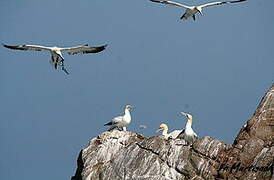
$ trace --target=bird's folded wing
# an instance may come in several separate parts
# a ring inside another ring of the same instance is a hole
[[[182,130],[176,138],[185,138],[185,130],[186,129]]]
[[[177,6],[187,8],[188,8],[190,7],[176,2],[170,1],[165,1],[153,0],[149,0],[153,2],[165,4]]]
[[[71,55],[81,53],[83,54],[90,53],[97,53],[103,51],[106,47],[108,45],[106,45],[95,47],[88,46],[87,44],[85,45],[72,47],[64,48],[59,49],[64,52],[67,52],[69,54],[73,54]]]
[[[217,5],[227,4],[230,3],[237,3],[242,2],[247,0],[238,0],[236,1],[222,1],[209,3],[201,5],[200,6],[201,8],[206,7]]]
[[[183,130],[175,130],[170,133],[169,134],[169,138],[176,139],[182,131]]]
[[[117,116],[118,117],[114,117],[112,120],[113,123],[117,123],[123,121],[123,116]]]
[[[36,51],[47,50],[52,50],[48,47],[37,45],[18,45],[14,46],[3,44],[2,44],[3,46],[10,49],[19,50],[32,50]]]

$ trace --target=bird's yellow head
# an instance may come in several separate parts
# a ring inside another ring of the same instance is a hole
[[[166,124],[162,123],[159,127],[159,130],[164,130],[168,131],[168,126]]]

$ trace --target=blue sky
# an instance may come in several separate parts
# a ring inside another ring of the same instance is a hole
[[[45,1],[29,0],[17,1],[1,0],[0,5],[0,19],[1,23],[0,38],[2,43],[14,45],[21,44],[37,44],[49,46],[71,46],[85,44],[96,45],[110,44],[103,53],[70,56],[64,53],[66,66],[71,73],[68,77],[61,71],[54,70],[49,63],[50,55],[46,52],[14,51],[0,47],[0,80],[1,84],[0,95],[0,112],[1,116],[0,127],[1,153],[0,170],[2,179],[38,179],[42,180],[55,179],[68,179],[75,172],[77,156],[81,148],[85,147],[90,139],[107,130],[102,124],[121,114],[124,104],[132,104],[137,108],[132,112],[133,120],[127,130],[142,133],[148,136],[153,136],[160,123],[167,123],[171,130],[184,128],[185,120],[178,112],[185,111],[194,115],[193,127],[200,137],[209,136],[231,143],[246,120],[251,117],[263,95],[273,82],[274,72],[273,34],[274,30],[273,11],[274,2],[270,0],[260,1],[253,1],[204,9],[204,16],[198,16],[195,22],[191,19],[183,22],[179,18],[184,11],[180,8],[153,3],[147,0],[121,0],[117,1],[95,0],[74,1],[70,0],[51,0]],[[189,5],[205,3],[209,1],[181,1]],[[149,127],[143,130],[137,128],[143,123]]]

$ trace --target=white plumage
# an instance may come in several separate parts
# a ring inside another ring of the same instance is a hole
[[[97,53],[103,51],[106,47],[108,45],[105,45],[97,47],[93,47],[86,45],[77,46],[64,48],[56,47],[49,47],[37,45],[18,45],[14,46],[3,44],[3,46],[10,49],[19,50],[23,50],[42,51],[50,51],[51,55],[51,63],[54,67],[56,70],[58,67],[58,66],[67,74],[69,74],[67,70],[64,65],[64,59],[62,53],[63,52],[65,52],[69,54],[74,54],[83,53],[81,54],[90,53]]]
[[[156,131],[158,132],[162,130],[162,135],[167,139],[176,139],[178,136],[182,131],[183,130],[175,130],[170,133],[168,133],[168,125],[163,123],[158,127],[160,128]]]
[[[180,19],[189,19],[187,18],[191,17],[195,20],[196,19],[195,15],[197,12],[203,15],[202,12],[202,8],[212,6],[225,4],[232,3],[236,3],[246,1],[246,0],[227,1],[223,1],[213,2],[201,5],[195,6],[189,6],[179,3],[171,1],[167,1],[153,0],[149,0],[153,2],[160,3],[170,5],[172,5],[185,8],[186,10],[184,14],[182,15]]]
[[[185,116],[187,120],[187,122],[185,128],[178,136],[178,138],[181,138],[186,140],[188,144],[192,144],[198,137],[197,135],[192,128],[192,119],[193,119],[192,115],[189,114],[184,112],[181,112],[181,114]]]
[[[126,127],[130,124],[131,120],[131,118],[130,109],[131,111],[134,107],[130,105],[126,105],[124,109],[124,115],[115,117],[109,122],[103,125],[106,126],[111,126],[109,130],[111,130],[115,128],[121,128],[125,131],[126,131]]]

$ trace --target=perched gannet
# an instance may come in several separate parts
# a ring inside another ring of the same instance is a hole
[[[111,126],[109,130],[109,131],[115,128],[121,128],[125,131],[126,131],[126,127],[130,124],[131,120],[131,118],[130,109],[131,111],[134,107],[130,105],[126,105],[124,109],[124,115],[122,116],[118,116],[113,118],[112,121],[111,121],[103,125],[106,126]]]
[[[66,74],[69,74],[67,70],[64,65],[64,57],[62,56],[62,52],[65,52],[69,54],[76,54],[80,53],[84,54],[89,53],[97,53],[103,51],[106,47],[107,45],[100,46],[98,47],[92,47],[87,45],[89,44],[78,46],[64,48],[54,47],[49,47],[37,45],[22,45],[14,46],[3,44],[1,44],[5,47],[10,49],[19,50],[26,50],[43,51],[41,50],[50,51],[51,53],[51,62],[55,69],[57,69],[58,65]]]
[[[170,139],[174,139],[178,137],[178,135],[183,131],[181,130],[175,130],[170,133],[168,133],[168,126],[166,124],[162,123],[161,125],[160,123],[159,129],[155,132],[158,132],[162,130],[162,135],[167,139],[172,138]]]
[[[178,136],[178,138],[182,138],[186,140],[188,144],[192,144],[198,137],[196,133],[193,130],[191,126],[192,126],[192,115],[189,114],[184,112],[179,112],[186,117],[187,121],[185,128]]]
[[[166,138],[168,138],[168,126],[166,124],[162,123],[162,125],[161,123],[157,131],[156,132],[162,131],[162,135]]]
[[[186,9],[185,13],[182,15],[180,19],[189,19],[187,18],[192,17],[194,21],[196,19],[195,15],[196,13],[200,13],[202,16],[202,8],[217,5],[219,5],[231,3],[236,3],[246,1],[246,0],[227,1],[223,1],[213,2],[201,5],[195,6],[189,6],[175,2],[171,1],[165,1],[155,0],[151,0],[149,1],[165,4],[172,5],[182,7]]]

